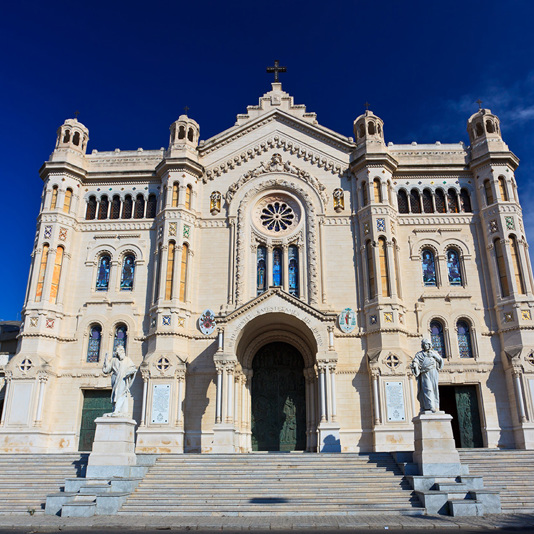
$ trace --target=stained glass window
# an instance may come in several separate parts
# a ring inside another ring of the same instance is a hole
[[[494,198],[491,184],[489,179],[484,181],[484,186],[487,205],[490,205],[494,203]]]
[[[179,184],[176,181],[173,185],[172,192],[172,207],[178,207]]]
[[[115,195],[112,199],[110,218],[113,219],[119,219],[120,217],[121,200],[119,195]]]
[[[96,198],[95,196],[90,196],[87,203],[86,216],[86,220],[94,220],[96,215],[96,209],[97,205]]]
[[[126,350],[127,336],[127,329],[126,325],[122,324],[121,324],[117,326],[115,333],[114,344],[113,346],[114,350],[120,345],[124,347]]]
[[[169,300],[172,298],[173,288],[174,263],[175,259],[175,243],[171,241],[168,246],[166,277],[165,296],[165,300]]]
[[[192,193],[192,189],[191,185],[188,185],[186,188],[185,208],[187,209],[191,209]]]
[[[448,277],[450,285],[455,285],[462,286],[462,281],[461,270],[459,256],[458,252],[455,250],[449,250],[447,253],[447,263]]]
[[[398,192],[398,196],[397,198],[399,213],[405,214],[409,213],[408,199],[407,196],[406,191],[402,190]]]
[[[422,264],[423,278],[423,282],[425,286],[437,286],[434,253],[428,249],[424,249],[422,252]]]
[[[469,326],[466,321],[457,321],[457,327],[458,339],[460,358],[472,358],[473,356],[471,338],[470,330]]]
[[[69,213],[71,204],[72,196],[73,192],[70,188],[66,190],[64,199],[63,210],[64,213]]]
[[[466,213],[470,213],[472,212],[472,208],[469,193],[467,189],[461,189],[461,191],[460,195],[462,211]]]
[[[423,192],[423,207],[424,213],[433,213],[433,208],[432,195],[430,190],[426,188]]]
[[[436,209],[437,213],[446,213],[445,196],[444,191],[441,189],[437,189],[435,195]]]
[[[507,201],[509,200],[507,190],[505,178],[501,176],[498,180],[499,182],[499,188],[502,202],[503,201]]]
[[[373,249],[371,241],[367,241],[366,246],[367,263],[369,284],[369,298],[371,299],[375,297],[376,290],[375,283],[375,274],[373,258]]]
[[[439,321],[431,321],[430,326],[431,340],[433,349],[437,352],[444,358],[446,357],[445,352],[445,347],[443,327]]]
[[[298,298],[299,296],[299,268],[298,247],[294,245],[290,245],[288,252],[288,257],[289,289],[289,293],[293,295]]]
[[[452,188],[448,190],[447,198],[448,208],[449,213],[458,213],[459,211],[459,207],[458,202],[457,193],[455,189]]]
[[[58,187],[57,185],[53,187],[52,191],[52,195],[50,209],[55,209],[57,204],[58,192]]]
[[[189,250],[188,245],[184,243],[182,247],[181,269],[180,288],[180,300],[185,303],[186,291],[187,276],[188,264],[188,258]]]
[[[368,203],[368,196],[367,185],[365,181],[362,185],[362,206],[366,206]]]
[[[101,337],[102,330],[100,325],[93,325],[90,330],[89,341],[88,345],[87,358],[87,362],[98,362],[100,353]]]
[[[43,290],[44,280],[46,269],[48,257],[49,246],[48,244],[44,244],[42,249],[40,266],[39,271],[37,287],[36,292],[36,296],[35,301],[40,303],[41,299]]]
[[[266,273],[266,247],[260,245],[257,249],[257,293],[258,295],[266,290],[267,286]]]
[[[120,289],[122,290],[131,291],[133,288],[133,284],[135,268],[135,257],[132,255],[128,255],[124,258],[121,275]]]
[[[147,210],[146,217],[149,218],[153,218],[156,216],[157,202],[157,198],[155,194],[151,194],[148,199],[147,206]]]
[[[417,189],[413,189],[410,193],[410,205],[411,211],[412,213],[417,214],[421,213],[421,209],[420,196],[419,192]]]
[[[144,216],[145,206],[145,202],[144,198],[142,194],[138,194],[135,203],[135,209],[134,218],[139,219],[143,218]]]
[[[124,200],[123,204],[122,215],[122,219],[129,219],[132,217],[133,201],[131,196],[127,195]]]
[[[387,253],[386,242],[385,238],[381,237],[378,240],[380,272],[382,289],[382,296],[386,297],[390,297],[390,292],[388,272]]]
[[[108,215],[108,211],[109,205],[108,197],[105,195],[103,195],[100,200],[99,210],[98,215],[98,219],[101,220],[107,219]]]
[[[104,255],[100,258],[97,276],[96,289],[98,291],[107,291],[109,287],[110,267],[111,259],[109,255]]]
[[[282,250],[276,247],[273,251],[273,286],[282,286]]]
[[[510,292],[504,257],[502,248],[501,239],[495,239],[494,244],[494,248],[496,257],[500,283],[501,295],[502,298],[509,296]]]
[[[57,298],[59,290],[59,286],[61,277],[62,264],[64,253],[64,248],[60,246],[56,248],[56,252],[51,286],[50,291],[50,295],[49,302],[53,304],[57,303]]]

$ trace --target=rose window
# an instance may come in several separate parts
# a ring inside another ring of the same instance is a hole
[[[286,202],[274,202],[266,205],[261,212],[260,219],[263,226],[272,231],[278,232],[286,230],[292,225],[295,219],[295,215],[292,208]]]

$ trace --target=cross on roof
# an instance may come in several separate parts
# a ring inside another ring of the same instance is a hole
[[[369,111],[370,104],[366,101],[364,105],[367,111],[368,109]]]
[[[481,108],[481,104],[484,102],[479,98],[476,102],[479,106],[479,111]]]
[[[187,105],[182,109],[184,109],[186,116],[188,112],[189,108],[190,109]]]
[[[274,62],[274,66],[272,67],[267,67],[266,71],[269,73],[273,72],[275,77],[274,78],[274,82],[279,82],[279,73],[282,72],[287,72],[287,68],[285,67],[280,67],[279,64],[279,60],[275,60]]]
[[[77,110],[76,110],[74,114],[76,119],[77,119],[80,112]]]

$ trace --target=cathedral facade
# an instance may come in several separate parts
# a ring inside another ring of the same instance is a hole
[[[418,414],[417,387],[409,363],[425,337],[446,361],[440,376],[441,408],[452,415],[457,447],[534,448],[534,317],[533,278],[514,174],[519,161],[501,138],[499,118],[482,108],[466,122],[471,144],[385,144],[383,121],[369,110],[354,121],[354,139],[324,128],[277,83],[229,129],[205,141],[199,141],[199,125],[185,114],[171,125],[168,149],[87,153],[88,129],[74,118],[59,127],[55,149],[40,171],[44,186],[16,356],[0,368],[4,399],[0,424],[0,452],[62,452],[91,450],[95,418],[110,410],[110,378],[102,373],[103,358],[121,344],[138,367],[128,413],[136,420],[136,452],[143,453],[290,451],[329,452],[414,450],[413,417]]]

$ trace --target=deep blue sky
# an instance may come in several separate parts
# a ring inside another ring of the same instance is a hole
[[[199,122],[203,140],[233,125],[237,116],[269,89],[272,77],[264,71],[277,58],[289,71],[281,76],[283,88],[295,97],[295,102],[317,113],[320,123],[345,135],[352,135],[352,123],[368,99],[372,110],[385,121],[386,142],[467,142],[466,120],[477,108],[477,98],[499,115],[505,140],[522,161],[516,174],[530,242],[534,242],[534,215],[528,213],[534,196],[531,176],[534,172],[533,136],[534,114],[534,41],[532,34],[534,3],[527,0],[446,1],[352,0],[195,2],[175,1],[44,2],[40,1],[5,2],[0,12],[0,99],[1,105],[0,158],[2,245],[0,319],[17,319],[22,308],[42,187],[37,171],[54,148],[56,128],[79,109],[79,118],[90,130],[89,150],[156,148],[168,145],[169,125],[189,106],[189,115]]]

